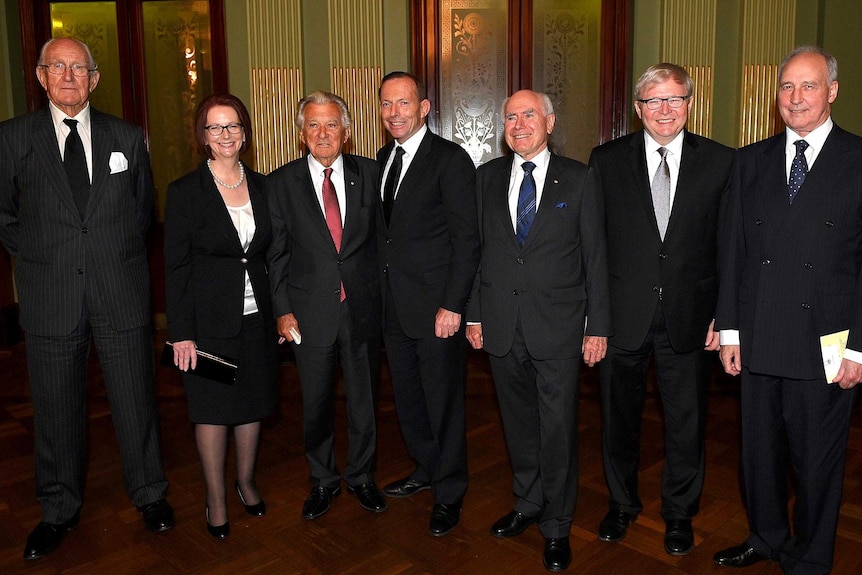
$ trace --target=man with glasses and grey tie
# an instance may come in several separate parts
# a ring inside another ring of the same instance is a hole
[[[568,568],[572,558],[569,538],[578,485],[578,385],[581,356],[590,367],[604,358],[610,327],[603,209],[593,173],[582,163],[551,153],[548,142],[557,118],[548,95],[523,89],[505,100],[501,109],[506,143],[514,154],[490,161],[477,169],[477,189],[482,246],[480,266],[467,312],[467,338],[474,349],[485,349],[489,354],[513,475],[513,489],[516,499],[512,510],[490,526],[493,537],[513,538],[535,523],[545,540],[542,562],[547,570],[557,572]]]
[[[779,562],[784,574],[825,574],[831,570],[840,508],[849,427],[855,401],[855,388],[862,378],[862,139],[842,129],[832,121],[831,106],[838,94],[837,59],[817,46],[803,46],[788,53],[778,70],[777,108],[787,128],[779,134],[740,149],[735,163],[726,218],[722,219],[720,296],[715,325],[720,330],[722,363],[727,374],[741,375],[741,460],[743,497],[748,514],[750,534],[744,543],[715,553],[714,561],[721,566],[745,567],[767,558]],[[820,337],[842,333],[847,345],[842,358],[835,357],[836,372],[827,377]],[[790,492],[787,470],[792,465],[794,481]],[[795,497],[791,518],[787,507],[792,493]]]
[[[79,521],[87,466],[87,365],[92,339],[98,353],[122,460],[124,481],[129,498],[142,514],[147,529],[164,532],[174,526],[174,513],[164,497],[168,486],[161,464],[155,393],[149,281],[145,237],[152,219],[153,189],[149,159],[141,129],[90,108],[89,99],[101,76],[86,44],[65,37],[45,43],[35,72],[50,101],[48,108],[0,123],[0,240],[15,259],[21,325],[24,330],[34,416],[36,496],[41,506],[41,519],[27,540],[23,558],[33,561],[52,552]]]
[[[712,327],[718,293],[717,244],[719,212],[729,181],[734,150],[685,130],[692,103],[693,82],[684,68],[664,62],[646,69],[635,86],[635,110],[644,128],[594,149],[590,162],[599,181],[606,208],[608,259],[613,335],[609,338],[607,358],[600,365],[603,459],[609,494],[609,510],[599,527],[599,540],[613,542],[624,539],[629,524],[644,510],[638,491],[641,419],[646,395],[648,365],[653,359],[665,426],[665,457],[661,488],[661,516],[666,525],[663,549],[671,555],[687,555],[694,547],[692,519],[698,512],[704,477],[704,448],[707,392],[712,352],[718,348],[718,335]]]

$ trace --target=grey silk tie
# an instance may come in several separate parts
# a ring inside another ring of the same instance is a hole
[[[661,239],[664,240],[665,235],[668,224],[670,211],[670,173],[666,158],[669,151],[665,147],[661,147],[657,150],[661,157],[661,161],[652,181],[651,189],[656,220],[660,234]]]

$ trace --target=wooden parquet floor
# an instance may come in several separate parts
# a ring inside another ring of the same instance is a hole
[[[247,574],[545,574],[541,562],[542,538],[535,527],[514,539],[498,540],[488,534],[489,525],[512,508],[511,478],[490,371],[484,353],[471,351],[467,392],[467,416],[470,483],[460,526],[442,539],[429,536],[427,529],[432,501],[429,491],[407,499],[389,500],[389,511],[375,515],[363,510],[346,492],[337,498],[328,514],[313,522],[300,520],[300,508],[309,488],[302,444],[299,394],[295,368],[288,353],[282,359],[282,414],[264,425],[257,481],[269,509],[264,519],[246,516],[237,498],[229,493],[232,534],[220,542],[206,534],[204,522],[204,488],[180,378],[160,366],[157,381],[164,463],[170,486],[168,497],[176,512],[177,528],[161,535],[148,532],[125,495],[107,399],[96,360],[90,363],[90,459],[87,488],[80,526],[65,536],[63,543],[51,556],[31,563],[21,559],[25,539],[40,517],[34,494],[32,464],[33,432],[23,344],[0,351],[0,574]],[[712,553],[745,540],[748,525],[738,490],[738,382],[720,374],[717,363],[710,389],[707,476],[701,511],[694,522],[697,547],[687,557],[670,557],[662,549],[664,526],[659,514],[659,484],[663,460],[662,423],[656,390],[651,388],[645,412],[640,483],[645,510],[621,544],[599,542],[595,532],[608,504],[601,463],[599,399],[596,370],[583,370],[580,412],[580,487],[571,540],[575,560],[566,573],[590,575],[641,574],[700,575],[708,573],[770,575],[782,572],[776,563],[764,562],[741,571],[714,566]],[[862,411],[857,407],[848,450],[844,499],[835,554],[835,575],[862,574]],[[400,478],[412,470],[398,427],[388,375],[384,367],[379,402],[378,485]],[[337,457],[343,463],[345,455],[345,411],[343,397],[336,404],[338,422]],[[228,483],[233,484],[233,468],[228,469]]]

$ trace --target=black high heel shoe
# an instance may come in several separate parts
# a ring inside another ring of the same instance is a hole
[[[210,535],[218,539],[223,540],[229,535],[230,531],[230,524],[228,520],[224,524],[217,526],[211,525],[209,521],[209,511],[207,506],[206,511],[207,530]]]
[[[258,517],[263,517],[266,513],[266,507],[265,503],[262,499],[259,503],[252,505],[247,504],[244,498],[238,481],[235,481],[235,488],[247,514]]]

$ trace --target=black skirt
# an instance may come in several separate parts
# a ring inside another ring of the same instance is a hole
[[[188,403],[189,418],[192,423],[223,425],[238,425],[260,420],[274,413],[279,405],[277,334],[273,326],[266,326],[260,313],[244,316],[242,327],[238,336],[228,339],[201,338],[195,342],[200,349],[239,360],[235,384],[229,385],[187,373],[183,373],[183,381]]]

